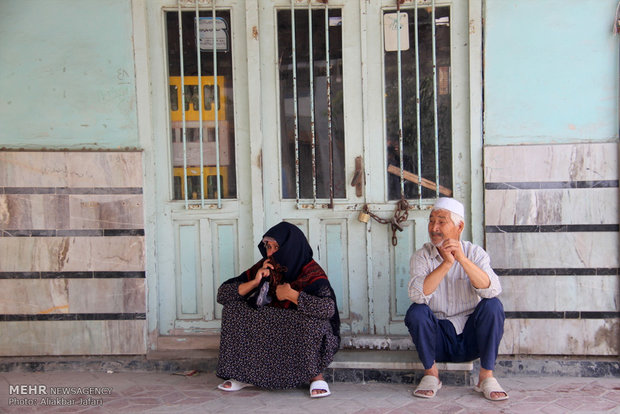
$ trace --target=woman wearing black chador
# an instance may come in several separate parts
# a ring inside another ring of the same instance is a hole
[[[294,388],[310,382],[310,396],[314,398],[331,395],[328,385],[324,380],[322,372],[331,362],[339,347],[340,339],[339,332],[340,322],[334,292],[323,269],[312,258],[313,252],[302,231],[291,223],[281,222],[267,231],[258,246],[263,258],[244,273],[223,283],[218,290],[217,301],[223,305],[221,339],[217,375],[227,380],[217,387],[225,391],[236,391],[251,385],[272,389]]]

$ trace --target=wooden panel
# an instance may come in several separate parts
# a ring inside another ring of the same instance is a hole
[[[326,272],[336,296],[338,307],[341,317],[348,318],[349,312],[348,272],[347,237],[347,231],[346,220],[337,223],[330,221],[325,222],[325,254]]]
[[[239,270],[237,248],[238,250],[237,229],[236,221],[211,221],[213,256],[213,278],[215,282],[213,297],[217,294],[217,288],[225,281],[236,276],[246,269]],[[217,319],[221,318],[221,305],[215,304],[215,316]],[[205,287],[211,285],[210,283],[205,283]]]
[[[410,277],[409,270],[409,264],[412,253],[416,250],[415,241],[415,235],[416,231],[414,222],[409,222],[409,225],[404,228],[402,232],[397,232],[397,237],[398,241],[393,250],[392,277],[392,292],[391,320],[402,320],[411,303],[408,294],[408,285]]]
[[[410,278],[410,270],[409,265],[412,254],[417,250],[421,248],[424,243],[428,242],[428,236],[427,227],[428,221],[426,217],[427,211],[419,212],[413,220],[409,220],[404,228],[403,232],[397,232],[398,242],[397,246],[390,249],[392,252],[390,260],[391,272],[391,281],[389,319],[388,323],[390,335],[409,335],[406,327],[404,324],[404,317],[411,303],[408,292],[408,286]],[[391,230],[389,234],[391,239]]]
[[[179,275],[178,293],[179,313],[179,317],[181,318],[187,315],[195,315],[199,313],[198,283],[199,277],[197,264],[198,262],[198,254],[197,249],[198,245],[198,228],[197,223],[179,225],[179,230],[178,234],[179,240]]]
[[[215,274],[219,275],[220,283],[232,277],[237,276],[236,263],[237,254],[236,253],[236,236],[235,238],[236,231],[235,226],[231,224],[216,224],[217,234],[217,262],[218,272]]]

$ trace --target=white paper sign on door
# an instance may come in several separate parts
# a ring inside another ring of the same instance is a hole
[[[397,17],[398,13],[388,13],[384,15],[384,47],[387,52],[398,50],[398,34]],[[409,37],[408,14],[401,12],[400,15],[400,50],[404,51],[409,49]]]
[[[213,41],[214,43],[213,26],[214,26],[212,17],[200,17],[199,23],[200,37],[200,47],[201,51],[213,51]],[[228,27],[226,21],[220,17],[216,17],[215,22],[215,40],[216,50],[225,52],[229,50],[229,44]]]

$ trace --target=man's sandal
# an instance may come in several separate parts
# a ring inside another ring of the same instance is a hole
[[[235,380],[233,379],[229,379],[218,385],[218,389],[229,392],[239,391],[243,388],[252,386],[252,384],[243,383]],[[225,387],[225,383],[230,383],[230,387]]]
[[[494,377],[490,377],[485,379],[481,382],[479,387],[475,385],[474,390],[477,392],[482,392],[485,398],[492,401],[498,401],[505,400],[509,398],[507,393],[500,385]],[[497,397],[492,397],[491,393],[504,393],[505,395]]]
[[[436,394],[438,390],[442,387],[442,383],[437,377],[430,375],[425,375],[421,380],[419,384],[413,393],[414,396],[422,398],[433,398]],[[420,393],[422,391],[430,391],[433,392],[429,395]]]

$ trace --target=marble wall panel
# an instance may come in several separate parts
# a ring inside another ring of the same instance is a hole
[[[491,190],[485,192],[485,225],[545,225],[568,224],[618,224],[619,198],[619,192],[617,187],[613,188],[559,189],[531,190]]]
[[[583,312],[594,311],[617,311],[620,303],[620,291],[619,280],[617,276],[556,276],[557,284],[555,299],[557,310],[562,311],[578,310]]]
[[[142,195],[82,195],[0,194],[0,229],[11,230],[36,229],[41,230],[74,229],[128,229],[133,228],[140,229],[144,227]]]
[[[505,333],[500,352],[510,354],[607,355],[614,355],[618,353],[620,333],[618,319],[595,319],[596,314],[582,315],[578,312],[617,312],[620,301],[619,280],[613,269],[620,267],[620,237],[618,232],[613,230],[619,221],[618,158],[618,142],[551,145],[532,145],[485,147],[485,226],[558,226],[556,230],[576,230],[580,231],[536,232],[536,228],[498,228],[509,232],[486,232],[486,246],[494,268],[517,269],[540,268],[553,270],[553,274],[501,276],[504,291],[501,296],[506,311],[529,312],[530,319],[507,319],[505,325]],[[573,270],[598,268],[612,269],[607,274],[589,275]],[[515,183],[511,189],[498,189],[497,183]],[[589,317],[593,319],[570,319],[575,315]],[[554,315],[563,319],[538,319]],[[550,315],[535,314],[538,312],[558,312]],[[564,188],[566,181],[576,188]],[[580,226],[563,229],[562,225]],[[561,269],[567,269],[564,276]]]
[[[560,276],[500,276],[503,291],[500,297],[504,306],[505,311],[526,311],[531,312],[556,311],[560,312],[569,311],[615,311],[620,300],[620,289],[617,276],[585,276],[564,275]]]
[[[146,354],[145,334],[146,326],[146,320],[108,320],[106,321],[40,321],[0,322],[0,356],[69,355],[75,355]]]
[[[69,196],[64,195],[18,194],[4,194],[0,196],[0,229],[11,230],[33,229],[44,230],[51,230],[68,228],[69,218]]]
[[[8,151],[0,153],[0,187],[142,187],[142,179],[141,152],[51,152]]]
[[[46,152],[10,151],[0,153],[0,187],[67,187],[67,172],[65,168],[66,162],[66,152]]]
[[[33,237],[15,237],[11,238],[3,237],[0,240],[0,252],[2,252],[3,260],[0,260],[0,271],[5,272],[55,271],[60,271],[62,263],[66,254],[68,239],[66,238],[49,237],[45,238]]]
[[[70,212],[69,223],[70,229],[119,229],[140,228],[144,228],[143,208],[142,195],[71,195],[69,199]]]
[[[68,279],[5,279],[0,281],[0,314],[36,314],[69,313]]]
[[[0,272],[73,272],[96,271],[141,272],[145,270],[144,239],[140,231],[115,232],[106,230],[144,229],[142,193],[142,154],[138,152],[0,151],[0,230],[4,230],[0,239]],[[146,313],[146,278],[80,279],[19,279],[0,279],[0,315],[32,315],[58,313],[68,313],[82,315],[74,320],[53,320],[0,322],[0,355],[65,355],[142,354],[146,352],[146,320],[123,320],[124,314]],[[5,192],[1,187],[14,188]],[[32,233],[28,230],[45,230]]]
[[[6,259],[0,261],[0,271],[6,272],[59,271],[143,271],[145,267],[144,259],[144,236],[112,236],[105,237],[0,237],[0,251]]]
[[[620,267],[619,234],[615,232],[562,232],[550,233],[486,233],[486,247],[491,259],[491,265],[495,268],[615,268]]]
[[[512,276],[500,276],[500,280],[502,287],[502,291],[500,298],[506,312],[513,311],[546,311],[553,310],[554,304],[553,297],[555,293],[556,284],[553,277]]]
[[[548,145],[496,146],[488,146],[484,148],[485,169],[485,182],[498,182],[583,181],[618,180],[618,142],[610,143],[596,143]]]
[[[80,153],[67,153],[67,163],[66,167],[69,172],[67,181],[69,187],[142,187],[143,184],[142,175],[141,152],[108,152],[104,153],[86,152]]]
[[[617,356],[620,349],[620,321],[616,319],[506,319],[504,326],[504,335],[500,345],[499,354],[526,354],[533,355],[537,354],[554,355],[588,355]]]
[[[146,313],[146,279],[70,279],[68,283],[68,290],[69,308],[71,313]]]

